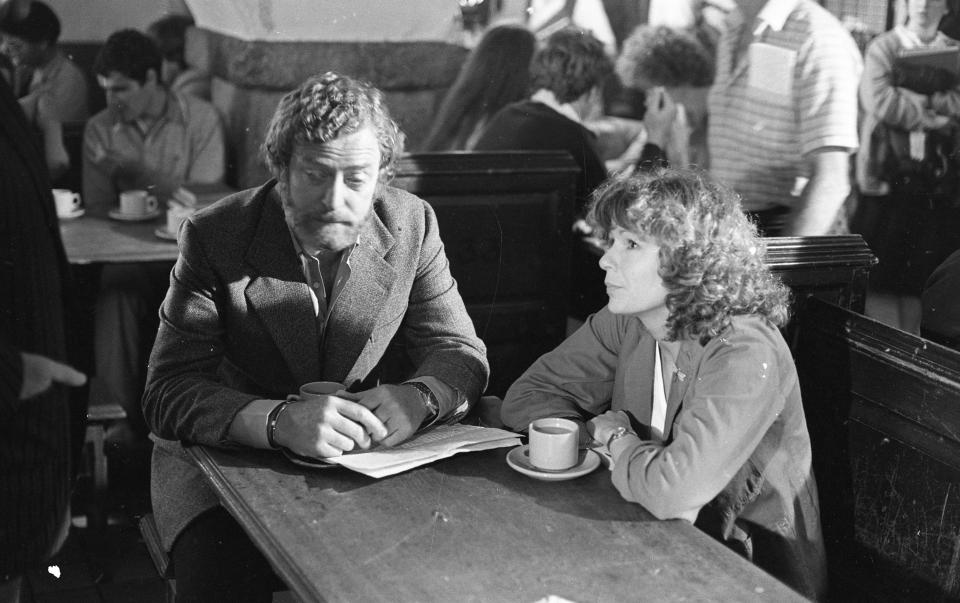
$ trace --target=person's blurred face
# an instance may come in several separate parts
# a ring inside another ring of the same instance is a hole
[[[605,283],[609,299],[608,308],[613,314],[628,314],[637,315],[651,329],[662,328],[668,315],[666,304],[667,289],[658,273],[660,246],[651,239],[643,238],[632,232],[616,226],[610,233],[606,243],[606,249],[598,264],[606,272]]]
[[[0,51],[8,57],[15,66],[23,66],[34,67],[43,65],[44,51],[48,44],[42,42],[36,43],[32,43],[20,37],[7,34],[0,34]]]
[[[146,81],[142,83],[119,72],[113,71],[108,76],[98,75],[98,82],[104,91],[108,108],[116,114],[122,121],[129,122],[141,117],[147,110],[154,95],[158,90],[157,75],[151,68],[147,73]]]
[[[360,231],[369,219],[378,182],[381,154],[378,139],[373,129],[369,126],[324,143],[295,145],[284,182],[280,183],[280,192],[287,223],[306,252],[312,254],[322,250],[339,251],[354,244]]]
[[[907,0],[908,25],[920,28],[932,28],[938,26],[943,17],[948,11],[946,0]]]

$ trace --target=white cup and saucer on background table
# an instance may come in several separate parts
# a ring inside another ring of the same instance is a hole
[[[600,456],[593,450],[579,448],[579,425],[572,420],[560,418],[544,418],[531,421],[528,431],[528,444],[517,447],[508,453],[506,459],[509,466],[515,470],[530,477],[546,481],[559,481],[571,479],[590,473],[600,465]]]
[[[179,229],[183,222],[195,212],[195,208],[189,207],[175,203],[170,203],[166,212],[166,224],[156,229],[153,233],[159,238],[173,241],[177,240]]]
[[[84,215],[85,211],[81,206],[81,198],[79,194],[68,189],[52,189],[57,214],[59,219],[74,219]]]
[[[299,396],[301,400],[308,401],[312,398],[317,398],[324,396],[333,394],[344,389],[343,385],[337,382],[321,381],[305,383],[299,389]],[[282,446],[281,451],[288,460],[300,466],[323,469],[338,467],[339,465],[328,462],[322,459],[303,456],[295,453]]]
[[[152,220],[161,214],[156,196],[143,189],[135,189],[121,192],[119,196],[119,207],[108,212],[110,218],[122,221],[141,221]]]

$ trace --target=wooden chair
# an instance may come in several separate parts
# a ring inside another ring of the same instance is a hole
[[[138,527],[155,569],[160,577],[164,579],[166,590],[166,599],[168,603],[173,603],[176,598],[176,583],[170,559],[162,544],[153,514],[149,512],[140,518]]]
[[[105,451],[105,437],[107,428],[114,422],[126,419],[126,413],[121,406],[114,404],[90,405],[87,412],[87,425],[85,433],[85,448],[87,456],[87,465],[93,480],[93,503],[88,515],[90,527],[98,531],[103,529],[107,522],[106,496],[108,488],[108,461]]]
[[[487,345],[492,377],[486,393],[500,396],[536,358],[557,345],[565,336],[569,282],[575,181],[579,169],[565,152],[508,152],[411,154],[401,158],[393,184],[427,200],[435,209],[451,270],[478,334]]]

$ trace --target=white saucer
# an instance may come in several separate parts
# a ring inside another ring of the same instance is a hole
[[[281,448],[283,455],[290,461],[297,465],[317,469],[327,469],[340,466],[339,465],[319,459],[299,455],[286,448]]]
[[[508,465],[516,471],[533,478],[546,481],[559,481],[573,479],[590,473],[600,465],[600,457],[594,450],[580,450],[579,462],[569,469],[557,471],[543,470],[535,467],[530,463],[528,445],[521,445],[511,450],[506,457]]]
[[[78,218],[85,214],[85,208],[78,208],[66,214],[58,214],[58,218],[61,220],[70,220]]]
[[[117,209],[110,210],[107,215],[113,219],[121,221],[137,222],[151,220],[156,218],[162,214],[161,210],[159,208],[154,211],[142,214],[130,214],[124,213]]]
[[[158,238],[171,241],[177,241],[177,233],[172,233],[165,227],[159,227],[153,231]]]

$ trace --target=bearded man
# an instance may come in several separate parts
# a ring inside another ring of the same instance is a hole
[[[179,233],[180,252],[160,314],[161,324],[151,357],[143,403],[144,415],[155,439],[152,484],[153,507],[164,545],[170,550],[176,574],[178,600],[269,601],[273,583],[269,566],[233,519],[226,513],[180,442],[222,447],[284,448],[299,455],[324,458],[375,445],[395,446],[436,421],[451,422],[463,416],[485,387],[489,370],[483,343],[477,337],[449,269],[432,208],[424,200],[386,185],[402,149],[402,135],[388,113],[379,90],[334,72],[313,77],[282,98],[268,128],[262,152],[274,178],[264,185],[226,198],[189,218]],[[342,383],[346,391],[306,402],[293,395],[303,383],[320,380]]]

